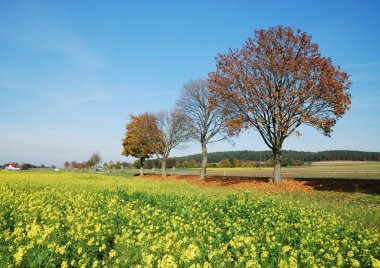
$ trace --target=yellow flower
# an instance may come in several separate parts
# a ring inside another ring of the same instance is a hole
[[[66,218],[69,223],[71,223],[74,219],[74,215],[68,215]]]
[[[62,255],[65,253],[65,246],[60,247],[58,246],[57,245],[55,252]]]
[[[380,260],[377,259],[371,256],[371,262],[373,267],[376,268],[380,268]]]
[[[291,246],[287,245],[283,247],[282,248],[282,252],[284,253],[288,252],[293,248]]]
[[[106,249],[106,245],[105,244],[101,244],[103,245],[99,247],[99,252],[100,252]]]
[[[288,263],[284,260],[282,260],[284,259],[280,260],[278,267],[281,268],[288,268],[289,267]]]
[[[290,257],[289,260],[289,267],[296,268],[297,268],[297,261],[294,257]]]
[[[269,256],[269,252],[267,251],[263,251],[261,254],[261,258],[264,259],[265,259]]]
[[[212,268],[211,264],[210,263],[206,261],[205,263],[204,261],[203,268]]]
[[[61,268],[67,268],[68,267],[68,263],[66,260],[61,263]]]
[[[195,259],[199,254],[199,248],[196,246],[198,245],[190,244],[187,248],[182,254],[181,259],[182,260],[185,262],[189,262]]]
[[[116,252],[113,248],[109,253],[109,258],[114,258],[116,256]]]
[[[352,268],[353,267],[360,267],[360,265],[359,261],[355,259],[351,259]]]
[[[15,255],[14,256],[16,264],[16,265],[20,265],[26,252],[26,249],[23,247],[19,247]]]
[[[95,260],[92,265],[93,268],[99,267],[98,266],[98,260]]]
[[[158,268],[176,268],[177,266],[177,265],[173,256],[171,255],[164,255],[162,259],[158,261]]]
[[[146,266],[151,266],[153,264],[154,256],[153,254],[147,254],[143,253],[142,256],[142,258]]]
[[[245,267],[248,268],[253,268],[260,267],[259,263],[257,261],[253,260],[249,260],[248,262],[247,260]]]
[[[92,246],[94,243],[94,238],[92,238],[88,241],[87,245],[89,246]]]

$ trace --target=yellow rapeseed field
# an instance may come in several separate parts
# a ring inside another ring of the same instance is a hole
[[[138,179],[74,173],[22,172],[0,172],[0,267],[298,267],[380,267],[380,243],[378,234],[349,224],[333,214],[319,210],[312,206],[306,208],[287,202],[280,203],[269,198],[257,198],[252,194],[214,195],[182,187],[180,182],[172,184],[143,181]]]

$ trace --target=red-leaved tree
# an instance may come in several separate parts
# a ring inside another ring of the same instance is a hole
[[[209,88],[213,95],[213,104],[230,116],[227,126],[231,134],[236,134],[246,128],[253,128],[257,130],[268,147],[273,151],[274,167],[274,182],[281,182],[281,151],[284,140],[293,133],[298,133],[297,129],[302,123],[311,126],[321,131],[324,135],[329,136],[338,118],[342,117],[349,108],[351,95],[349,94],[350,84],[349,75],[333,65],[331,59],[324,57],[319,53],[318,45],[312,42],[312,37],[301,30],[282,26],[261,30],[256,30],[253,38],[249,38],[240,50],[231,50],[226,54],[218,54],[216,71],[209,74]]]

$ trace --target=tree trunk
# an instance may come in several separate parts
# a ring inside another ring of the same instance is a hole
[[[145,175],[143,173],[143,169],[144,159],[142,158],[140,158],[140,165],[141,163],[140,172],[140,176],[141,176]]]
[[[279,183],[282,181],[281,174],[281,148],[277,148],[273,150],[273,155],[274,159],[273,163],[274,167],[274,183]]]
[[[166,171],[166,167],[167,157],[164,156],[162,159],[162,167],[161,165],[162,173],[162,177],[166,177],[167,176]]]
[[[202,143],[202,155],[201,172],[200,179],[203,180],[205,179],[206,172],[207,158],[207,148],[205,143]]]

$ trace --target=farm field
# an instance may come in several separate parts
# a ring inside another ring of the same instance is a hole
[[[287,167],[282,167],[282,176],[286,178],[334,178],[357,179],[380,179],[380,162],[358,161],[327,161],[325,162],[317,162],[313,163],[309,166]],[[235,176],[248,177],[271,177],[273,174],[273,167],[267,167],[257,168],[251,167],[239,167],[235,168],[207,168],[207,174],[215,176],[230,176],[237,177]],[[169,174],[172,173],[176,175],[195,175],[199,173],[200,168],[191,168],[187,169],[168,169]],[[156,170],[146,170],[143,172],[150,174],[159,174],[159,170],[155,169]],[[138,170],[127,170],[126,172],[138,173]]]
[[[0,267],[188,267],[293,267],[297,265],[303,267],[379,267],[380,252],[379,229],[379,192],[342,192],[338,189],[326,191],[291,180],[286,180],[282,186],[269,185],[259,181],[219,183],[213,176],[205,182],[199,183],[192,177],[171,176],[167,179],[161,179],[157,176],[137,177],[64,172],[0,172]]]

